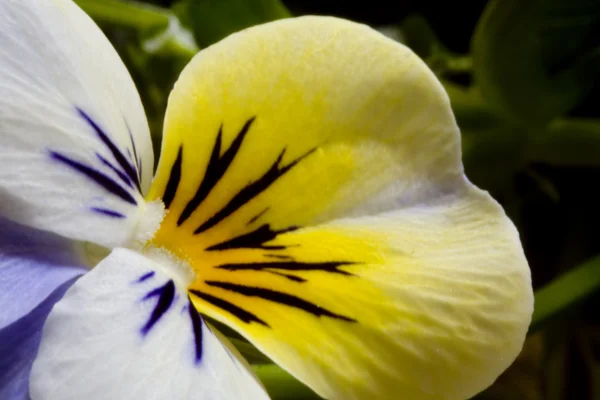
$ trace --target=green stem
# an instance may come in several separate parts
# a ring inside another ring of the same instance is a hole
[[[471,56],[458,56],[451,54],[446,54],[447,60],[447,69],[455,73],[463,72],[464,73],[471,73],[473,70],[473,62]]]
[[[582,300],[600,289],[600,256],[596,256],[577,267],[564,274],[536,292],[535,297],[535,307],[530,329],[530,333],[538,329],[545,323],[553,317],[570,307],[578,303]]]
[[[80,7],[97,22],[111,24],[129,28],[142,32],[149,32],[153,37],[149,41],[158,40],[159,45],[151,52],[179,56],[187,61],[196,54],[198,49],[192,38],[191,34],[182,27],[177,17],[169,10],[135,1],[107,0],[74,0]]]
[[[279,400],[317,400],[322,399],[310,389],[283,370],[275,364],[269,364],[267,365],[253,365],[253,369],[265,387],[271,398]]]
[[[165,28],[169,25],[169,20],[173,15],[170,11],[157,7],[142,3],[130,1],[126,2],[115,0],[74,0],[87,14],[97,21],[126,26],[142,30],[156,28]]]

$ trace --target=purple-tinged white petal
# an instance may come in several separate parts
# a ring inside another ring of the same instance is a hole
[[[86,272],[81,252],[76,243],[51,233],[40,231],[0,218],[0,329],[1,329],[31,312],[58,287],[67,281]]]
[[[94,400],[134,398],[148,400],[171,399],[185,400],[268,399],[267,395],[246,364],[236,352],[223,343],[204,321],[191,304],[180,278],[171,274],[174,266],[164,266],[138,253],[124,249],[115,249],[108,257],[71,287],[60,302],[56,304],[45,325],[40,350],[32,371],[30,386],[32,398],[36,400]]]
[[[50,231],[78,240],[88,241],[108,247],[114,247],[130,241],[142,213],[145,192],[151,181],[153,158],[149,130],[139,96],[125,67],[109,42],[93,21],[70,0],[2,0],[0,4],[0,162],[0,215],[29,226]]]
[[[0,329],[0,400],[30,400],[29,393],[29,377],[34,360],[37,354],[42,335],[42,328],[45,321],[54,304],[62,297],[64,293],[77,278],[73,278],[59,286],[30,313],[9,325]]]

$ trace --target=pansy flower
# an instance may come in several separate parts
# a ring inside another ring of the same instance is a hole
[[[1,0],[0,5],[0,325],[0,398],[5,399],[264,399],[267,395],[239,354],[202,316],[206,315],[235,329],[276,363],[327,399],[465,399],[489,386],[520,352],[531,316],[532,294],[529,269],[516,230],[499,205],[486,193],[473,186],[463,173],[459,133],[446,93],[431,71],[409,49],[360,24],[334,18],[310,17],[283,20],[247,29],[201,51],[185,68],[169,98],[161,154],[155,176],[148,125],[134,84],[113,48],[93,22],[69,0]]]

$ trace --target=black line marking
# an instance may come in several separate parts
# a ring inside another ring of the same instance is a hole
[[[306,282],[307,280],[301,277],[295,275],[282,273],[266,269],[262,271],[264,271],[278,276],[285,277],[285,278],[294,282],[301,283]]]
[[[180,145],[177,157],[172,166],[169,177],[163,196],[163,200],[166,209],[170,209],[169,208],[175,196],[181,177],[182,155],[182,145]]]
[[[307,281],[307,279],[294,275],[288,273],[284,273],[265,268],[263,269],[255,269],[255,271],[263,272],[272,274],[278,276],[283,277],[291,281],[298,283],[302,283]],[[228,270],[233,272],[238,270],[229,269]],[[250,269],[245,269],[248,270]]]
[[[222,143],[222,124],[219,129],[207,167],[203,179],[194,196],[188,203],[181,214],[177,222],[178,226],[184,223],[205,199],[217,183],[223,176],[231,164],[237,154],[246,135],[255,118],[254,116],[246,122],[229,147],[222,156],[220,155]]]
[[[220,308],[226,311],[245,323],[250,323],[255,322],[262,325],[266,327],[270,327],[266,322],[259,318],[255,315],[239,307],[234,304],[222,299],[197,290],[190,289],[189,292],[210,304]]]
[[[78,107],[75,108],[79,114],[92,128],[100,139],[110,151],[117,162],[130,179],[134,182],[139,192],[141,193],[139,178],[137,169],[128,162],[126,158],[108,136],[87,113]]]
[[[91,210],[99,214],[100,214],[114,218],[123,219],[127,217],[123,214],[113,210],[104,208],[95,207],[91,207]]]
[[[228,282],[214,281],[205,281],[206,284],[212,287],[215,287],[249,297],[255,297],[282,305],[287,306],[301,310],[318,317],[323,316],[348,322],[357,322],[356,320],[339,314],[334,313],[322,307],[298,297],[287,293],[259,287],[241,285]]]
[[[278,179],[290,170],[310,154],[314,152],[314,149],[301,156],[285,166],[281,165],[282,160],[285,153],[285,148],[280,154],[269,170],[261,177],[257,180],[250,183],[243,188],[231,199],[227,205],[210,218],[195,230],[193,234],[198,234],[205,231],[214,226],[229,216],[268,188]]]
[[[286,248],[286,246],[276,245],[266,245],[266,243],[275,239],[278,235],[292,231],[297,230],[295,226],[280,230],[272,230],[269,224],[264,224],[253,231],[238,236],[220,243],[211,246],[206,249],[210,251],[219,250],[240,249],[245,248],[254,249],[281,250]]]
[[[189,314],[192,324],[192,328],[194,336],[195,344],[195,365],[199,364],[202,358],[203,352],[203,339],[202,326],[203,324],[201,316],[195,308],[190,299],[188,308]]]
[[[266,207],[266,208],[249,220],[246,225],[250,225],[255,222],[267,212],[270,208],[271,207]]]
[[[142,174],[141,164],[141,160],[142,159],[138,158],[138,155],[133,135],[128,124],[126,120],[125,119],[125,123],[130,137],[131,142],[136,165],[139,179],[141,180]]]
[[[139,159],[139,171],[140,179],[141,179],[143,168],[143,164],[141,159]]]
[[[116,173],[123,182],[133,189],[134,187],[132,181],[128,178],[126,174],[125,174],[115,166],[98,153],[96,153],[97,158],[105,165],[110,169]]]
[[[136,201],[127,190],[122,187],[111,178],[100,172],[84,164],[67,157],[57,152],[50,151],[50,157],[66,165],[89,178],[97,184],[124,201],[133,205],[137,205]]]
[[[318,262],[312,263],[308,262],[286,261],[281,262],[248,263],[233,263],[216,266],[215,268],[232,271],[245,270],[252,270],[256,271],[269,270],[300,271],[320,271],[338,274],[348,276],[353,276],[353,274],[338,268],[354,264],[353,262]]]
[[[173,302],[175,293],[175,286],[173,281],[169,280],[164,286],[155,289],[147,294],[142,300],[146,300],[158,296],[158,300],[152,312],[150,317],[144,326],[142,327],[141,332],[145,336],[158,321],[168,310]]]
[[[136,283],[140,283],[145,281],[151,278],[155,275],[155,271],[151,271],[147,273],[146,273],[139,278],[135,281]]]
[[[287,255],[273,254],[264,254],[265,257],[278,259],[283,260],[293,260],[293,257]]]

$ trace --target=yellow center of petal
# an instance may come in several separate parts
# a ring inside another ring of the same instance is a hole
[[[138,251],[164,268],[163,272],[171,278],[181,291],[185,291],[196,279],[196,273],[188,261],[190,257],[185,257],[175,246],[166,246],[161,243],[157,243],[155,239],[164,224],[165,218],[169,212],[161,200],[153,200],[144,204],[138,224],[130,241],[126,247]]]

